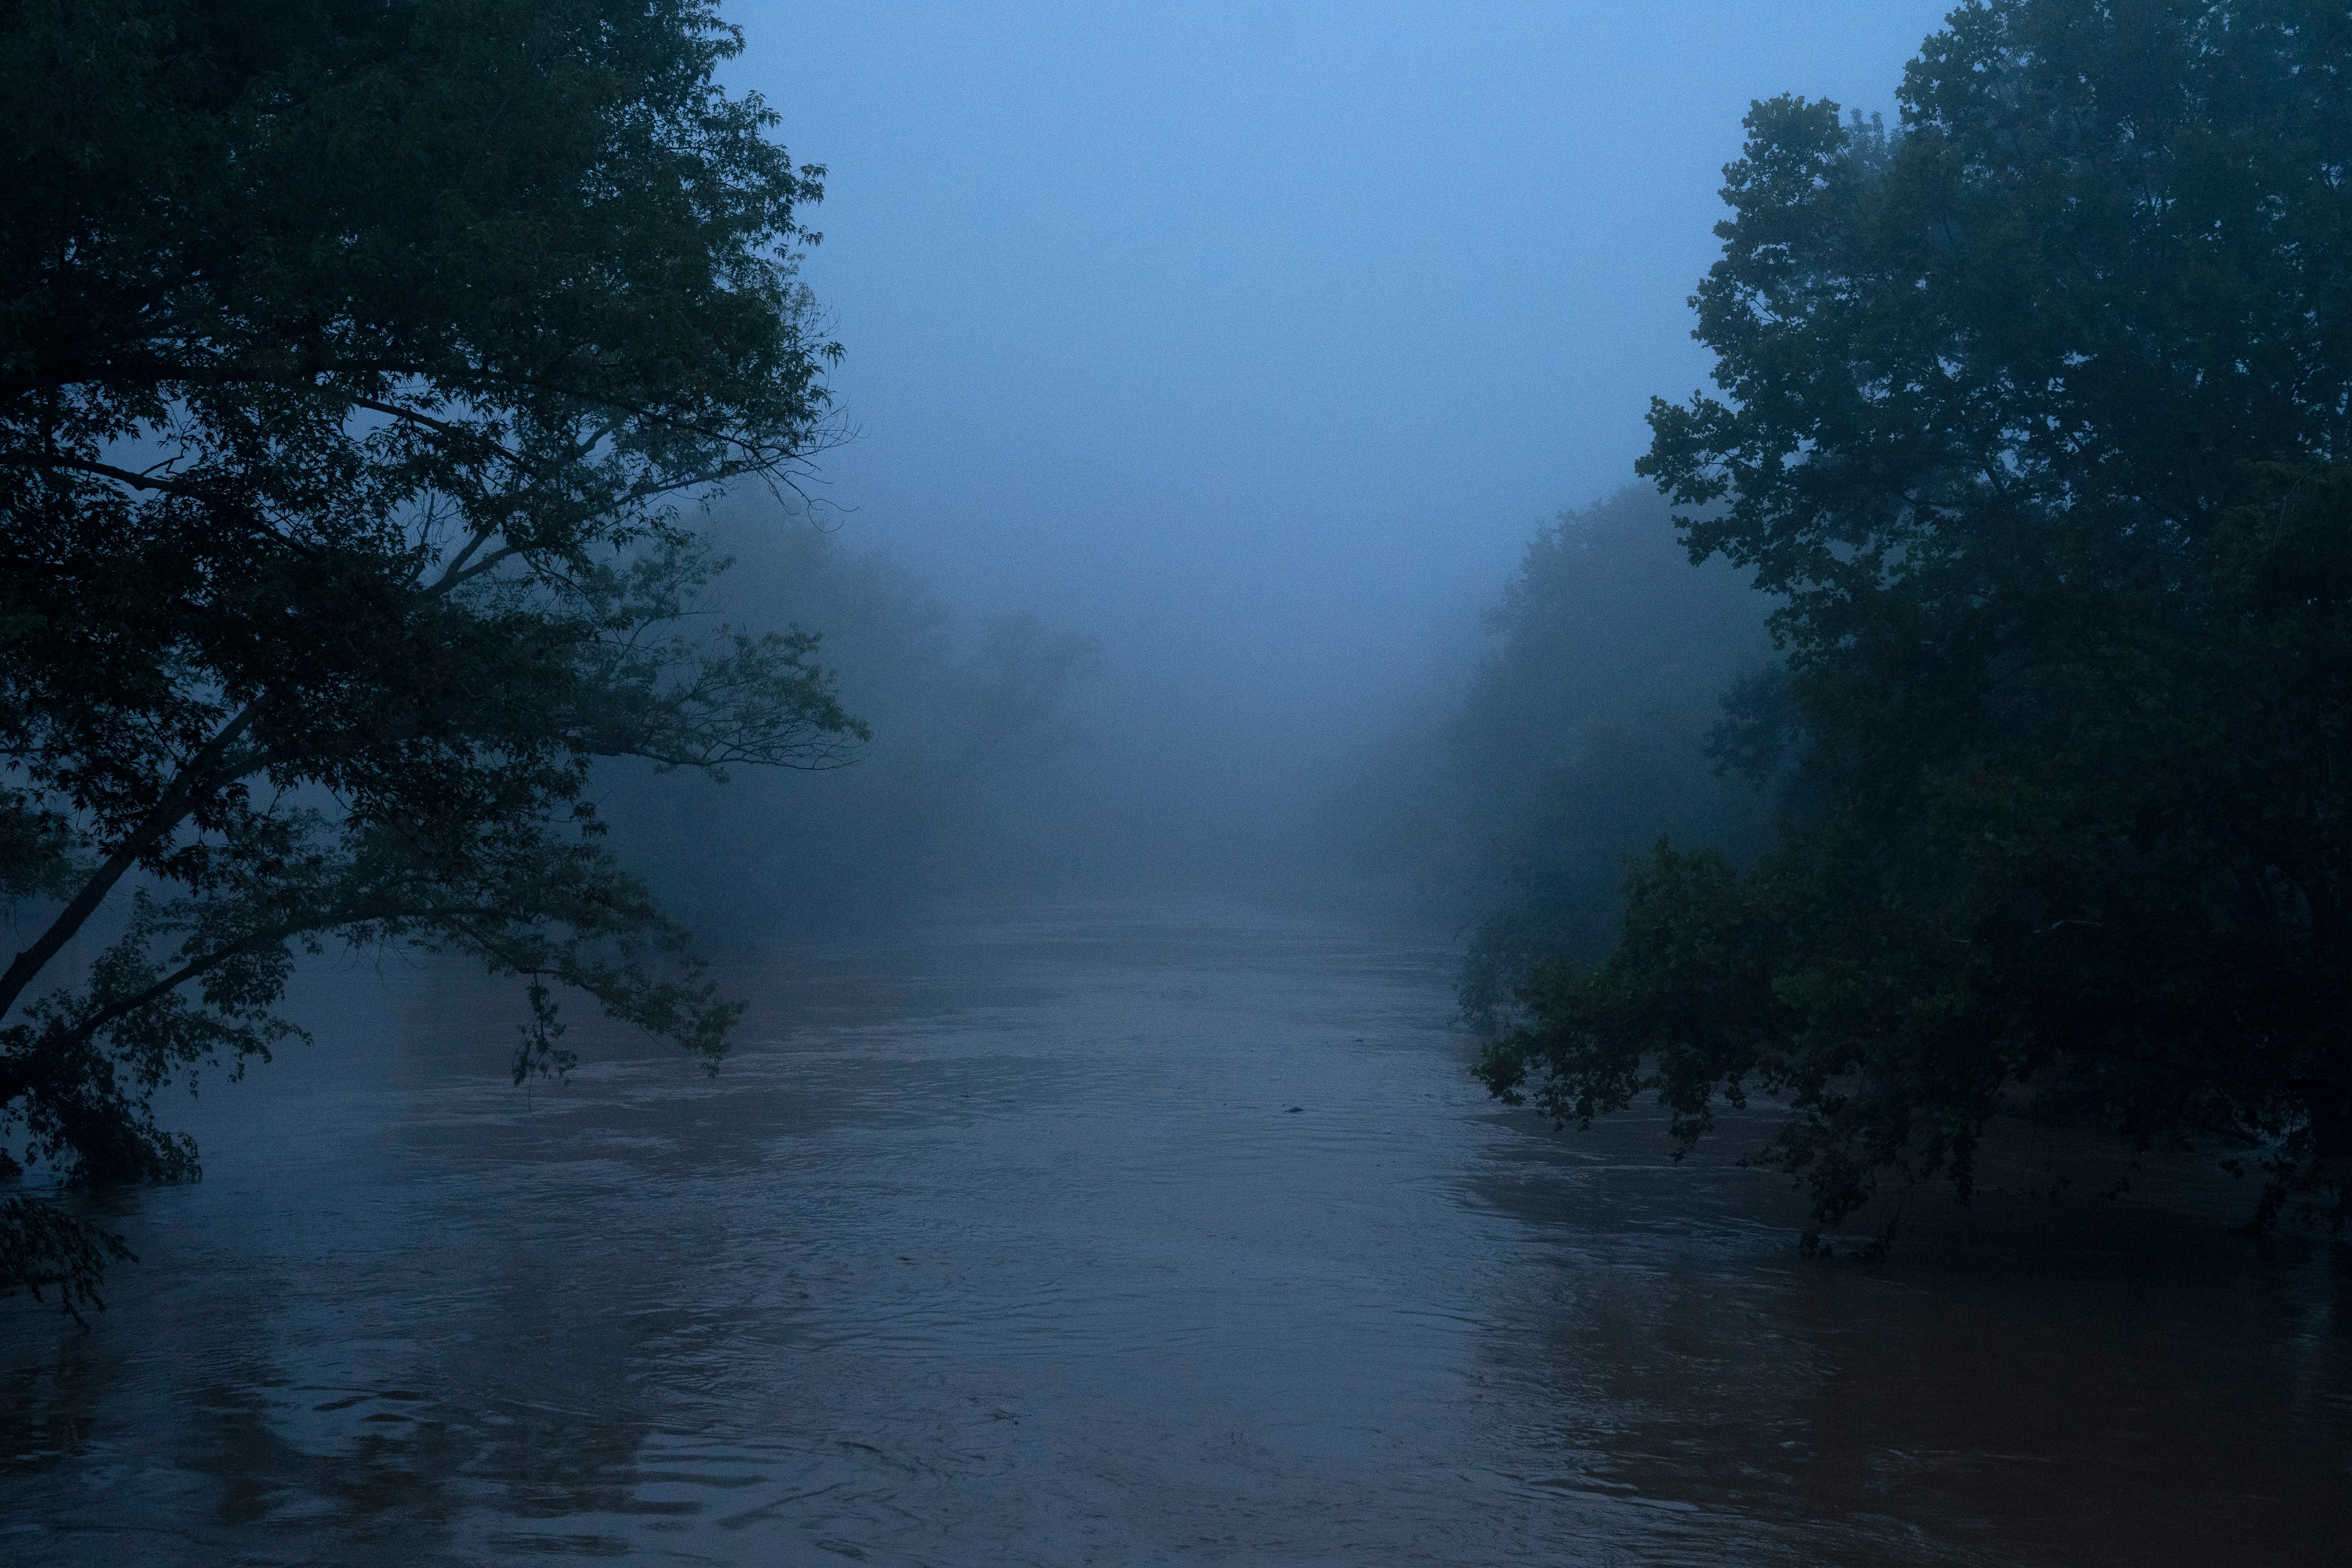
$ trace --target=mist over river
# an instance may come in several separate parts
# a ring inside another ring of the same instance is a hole
[[[520,1005],[474,977],[407,968],[311,976],[296,1003],[317,1041],[169,1113],[204,1139],[204,1184],[126,1193],[112,1214],[143,1261],[116,1269],[90,1333],[19,1301],[0,1316],[0,1562],[44,1564],[876,1563],[2338,1563],[2352,1560],[2352,1284],[2332,1239],[2290,1230],[2265,1261],[2198,1204],[1993,1194],[1962,1219],[1927,1217],[1885,1265],[1799,1258],[1800,1199],[1779,1179],[1732,1166],[1733,1139],[1677,1167],[1647,1113],[1566,1134],[1494,1105],[1469,1078],[1441,938],[1376,920],[1199,900],[958,910],[929,935],[734,967],[728,983],[755,1004],[720,1074],[580,1020],[572,1082],[515,1089],[500,1071]]]

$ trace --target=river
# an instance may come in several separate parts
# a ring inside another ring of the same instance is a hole
[[[583,1024],[572,1081],[517,1090],[498,1071],[519,1011],[511,996],[447,971],[392,966],[310,975],[299,998],[318,1041],[170,1113],[204,1138],[206,1181],[109,1200],[142,1262],[118,1268],[89,1333],[21,1301],[0,1304],[0,1562],[36,1564],[881,1563],[2339,1564],[2352,1560],[2352,1268],[2331,1237],[2291,1231],[2267,1259],[2152,1173],[2126,1198],[1994,1193],[1964,1215],[1927,1218],[1885,1263],[1799,1258],[1800,1204],[1784,1183],[1709,1151],[1679,1166],[1639,1112],[1580,1135],[1493,1105],[1467,1077],[1439,943],[1372,918],[1179,900],[971,910],[939,932],[730,969],[754,1005],[720,1073]]]

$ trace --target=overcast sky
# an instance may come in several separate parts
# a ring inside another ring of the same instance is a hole
[[[734,0],[749,47],[728,78],[769,98],[794,155],[831,169],[807,273],[848,353],[835,383],[858,441],[824,459],[825,489],[853,544],[879,545],[980,606],[1029,605],[1105,634],[1114,670],[1149,668],[1247,729],[1292,725],[1301,736],[1356,721],[1426,659],[1432,625],[1492,595],[1535,524],[1630,480],[1649,395],[1686,396],[1706,375],[1685,300],[1715,253],[1721,165],[1737,155],[1749,100],[1789,90],[1891,113],[1900,70],[1947,6],[1911,0],[1600,4],[834,4]]]

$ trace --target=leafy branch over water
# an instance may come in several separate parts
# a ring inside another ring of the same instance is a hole
[[[1895,132],[1797,98],[1756,104],[1744,158],[1727,170],[1725,250],[1694,299],[1721,395],[1654,405],[1645,473],[1674,498],[1692,559],[1725,554],[1775,596],[1786,687],[1749,691],[1717,737],[1727,766],[1799,762],[1809,805],[1751,867],[1661,843],[1633,866],[1620,942],[1602,963],[1542,964],[1524,991],[1531,1022],[1489,1047],[1479,1070],[1493,1091],[1580,1122],[1654,1092],[1685,1145],[1707,1130],[1713,1100],[1769,1093],[1790,1114],[1759,1159],[1804,1180],[1822,1226],[1853,1214],[1887,1179],[1947,1178],[1967,1196],[1987,1119],[2022,1093],[2038,1113],[2103,1121],[2142,1145],[2171,1134],[2220,1137],[2268,1173],[2258,1228],[2301,1192],[2352,1203],[2352,275],[2342,237],[2352,226],[2352,18],[2321,4],[2000,0],[1961,6],[1907,69]]]
[[[677,509],[742,479],[786,486],[832,437],[814,307],[794,269],[823,170],[790,163],[758,98],[723,95],[713,73],[740,45],[702,0],[191,5],[173,0],[76,0],[10,10],[0,42],[9,197],[0,232],[0,876],[30,939],[0,979],[0,1179],[38,1167],[74,1183],[191,1178],[197,1152],[154,1121],[153,1094],[210,1064],[232,1076],[297,1031],[274,1014],[298,951],[395,941],[458,952],[534,981],[516,1077],[564,1068],[549,980],[715,1061],[735,1014],[642,886],[611,858],[583,787],[594,758],[635,755],[669,769],[838,766],[866,736],[837,702],[813,636],[699,626],[694,602],[720,567]],[[78,1312],[121,1245],[37,1195],[0,1198],[0,1293],[52,1288]]]

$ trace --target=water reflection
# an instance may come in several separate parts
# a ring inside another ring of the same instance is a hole
[[[761,1000],[722,1076],[605,1038],[571,1088],[520,1096],[497,1077],[511,1001],[446,974],[322,977],[331,1044],[201,1102],[210,1181],[140,1196],[124,1222],[147,1262],[121,1275],[96,1333],[13,1310],[0,1321],[1,1552],[11,1563],[594,1561],[1128,1563],[1199,1558],[1263,1563],[2337,1563],[2352,1503],[2352,1368],[2334,1244],[2299,1238],[2262,1263],[2205,1213],[1996,1197],[1966,1220],[1937,1219],[1887,1268],[1797,1259],[1793,1199],[1775,1182],[1712,1159],[1671,1169],[1642,1125],[1559,1138],[1488,1106],[1464,1076],[1438,953],[1409,935],[1302,916],[1210,909],[999,911],[947,938],[739,976]]]

